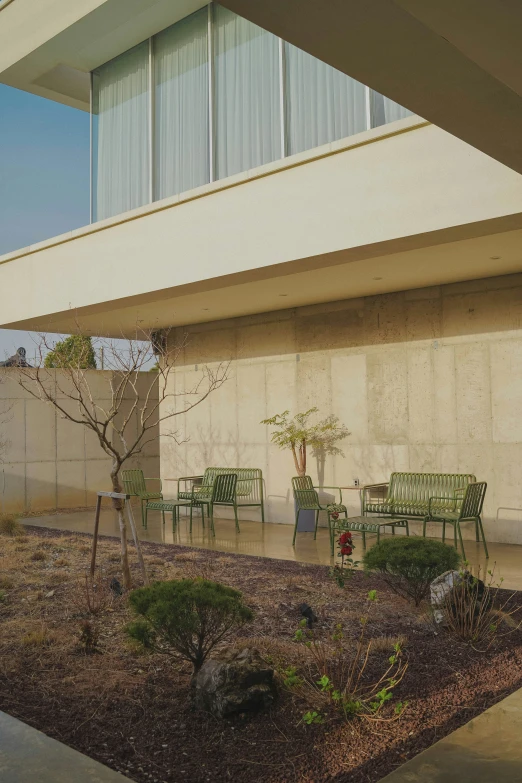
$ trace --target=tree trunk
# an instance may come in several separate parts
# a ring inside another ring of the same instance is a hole
[[[128,590],[132,587],[132,580],[129,562],[127,542],[127,528],[123,512],[124,506],[124,500],[113,498],[113,506],[117,513],[120,532],[121,548],[121,559],[123,582],[124,588]],[[111,473],[112,486],[115,493],[123,493],[119,479],[119,468],[115,468]]]
[[[295,445],[292,444],[291,447],[292,452],[294,461],[295,469],[298,476],[304,476],[305,474],[302,470],[302,468],[296,452]]]

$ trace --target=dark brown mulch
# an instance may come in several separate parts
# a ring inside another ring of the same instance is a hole
[[[437,635],[418,609],[396,595],[378,579],[357,573],[344,591],[333,584],[324,567],[164,545],[143,544],[149,569],[155,579],[200,574],[240,588],[256,615],[255,623],[240,631],[240,637],[268,637],[288,644],[291,653],[292,636],[300,618],[297,606],[304,600],[311,604],[319,615],[318,634],[325,634],[339,621],[355,639],[369,589],[378,589],[379,602],[369,624],[368,636],[405,635],[409,667],[395,694],[410,703],[403,717],[396,723],[335,722],[309,727],[300,722],[304,707],[285,691],[270,713],[222,722],[192,708],[189,695],[189,668],[157,655],[139,655],[127,644],[122,629],[130,614],[123,598],[93,620],[100,633],[100,654],[86,656],[77,649],[79,581],[88,557],[88,537],[30,527],[25,541],[1,539],[0,580],[7,577],[7,599],[0,604],[0,708],[136,780],[198,783],[234,781],[273,783],[362,783],[377,780],[522,685],[522,631],[500,638],[487,653],[478,652],[442,632]],[[104,579],[118,574],[117,541],[102,537],[98,551]],[[43,643],[33,643],[29,634],[44,630]],[[35,549],[45,552],[45,560],[31,560]],[[522,593],[517,593],[513,603],[522,607]]]

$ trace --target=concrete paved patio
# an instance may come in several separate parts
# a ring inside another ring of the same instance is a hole
[[[247,554],[286,560],[328,565],[331,561],[327,531],[321,527],[315,542],[312,533],[298,533],[295,550],[292,546],[292,526],[254,521],[240,520],[241,533],[236,533],[233,520],[219,518],[215,520],[216,537],[212,537],[207,525],[203,531],[200,517],[195,514],[192,535],[189,531],[188,517],[182,515],[176,536],[172,532],[171,514],[166,514],[166,524],[162,525],[160,512],[149,512],[148,531],[141,528],[139,510],[134,506],[135,514],[141,540],[170,544],[174,543],[226,552]],[[467,559],[473,565],[495,570],[495,581],[503,577],[503,586],[509,589],[522,589],[522,546],[489,543],[490,556],[489,563],[484,557],[482,546],[472,541],[465,541]],[[92,533],[94,520],[94,511],[80,511],[22,519],[26,524],[54,528],[61,530]],[[100,534],[119,536],[117,520],[111,508],[102,509],[100,524]],[[359,535],[353,534],[356,545],[355,559],[362,559],[362,542]],[[375,537],[367,535],[368,546],[375,542]]]
[[[0,780],[4,783],[73,783],[124,783],[129,779],[79,752],[53,739],[24,723],[0,711]]]
[[[408,762],[381,780],[381,783],[522,783],[522,744],[520,740],[522,733],[522,689],[500,702]]]

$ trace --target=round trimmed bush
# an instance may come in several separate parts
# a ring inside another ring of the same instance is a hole
[[[213,648],[235,628],[252,619],[252,611],[242,602],[242,593],[221,583],[198,578],[159,582],[133,591],[128,598],[132,607],[141,618],[127,627],[128,634],[144,646],[166,652],[170,651],[191,662],[196,674]]]
[[[397,593],[413,600],[417,606],[428,594],[431,582],[444,572],[458,568],[461,560],[460,556],[454,548],[441,542],[419,537],[400,536],[387,539],[375,545],[365,553],[363,562],[366,570],[381,573],[390,587]]]

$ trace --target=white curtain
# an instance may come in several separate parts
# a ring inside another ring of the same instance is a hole
[[[208,11],[204,8],[154,37],[155,83],[155,198],[159,199],[182,192],[209,182],[208,59]]]
[[[366,130],[366,105],[364,85],[290,44],[285,44],[286,74],[287,137],[288,153],[292,154],[307,150]]]
[[[214,5],[214,38],[216,149],[216,178],[222,178],[272,161],[281,157],[281,139],[278,40],[275,36],[219,5]]]
[[[94,137],[93,142],[95,181],[95,219],[100,220],[140,206],[148,202],[150,174],[149,147],[148,42],[145,42],[99,68],[93,73],[93,85]]]
[[[392,100],[387,98],[372,89],[370,95],[371,119],[371,128],[380,126],[412,115],[412,112]]]

